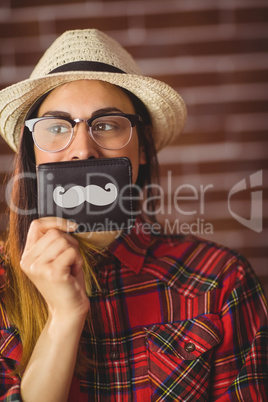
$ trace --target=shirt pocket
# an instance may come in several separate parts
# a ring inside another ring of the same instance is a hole
[[[166,394],[171,397],[170,401],[181,400],[195,400],[204,401],[208,400],[208,391],[212,357],[214,348],[221,342],[223,335],[222,322],[217,314],[204,314],[192,319],[183,321],[149,326],[145,330],[148,358],[148,373],[152,391],[151,401],[164,400]]]

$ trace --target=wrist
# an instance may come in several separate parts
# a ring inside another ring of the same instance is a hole
[[[58,337],[62,342],[63,337],[76,336],[80,338],[85,322],[87,316],[87,312],[82,314],[68,314],[68,315],[56,312],[52,312],[54,313],[49,313],[49,316],[46,327],[47,325],[48,334],[51,339],[54,339]]]

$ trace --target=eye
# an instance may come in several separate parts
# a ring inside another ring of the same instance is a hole
[[[109,132],[110,134],[121,129],[122,124],[121,120],[119,116],[103,116],[95,119],[92,123],[92,128],[93,132],[100,134]]]
[[[71,130],[71,128],[69,124],[65,123],[52,123],[47,127],[47,131],[52,134],[54,135],[65,134],[70,132]]]
[[[114,130],[116,127],[110,122],[95,122],[93,126],[93,131],[96,131],[101,132]]]

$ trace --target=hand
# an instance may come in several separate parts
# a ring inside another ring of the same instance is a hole
[[[63,317],[85,317],[89,307],[88,297],[86,296],[84,278],[82,267],[83,261],[78,248],[78,241],[66,232],[76,230],[75,224],[66,220],[53,217],[36,219],[31,223],[27,237],[24,251],[21,260],[21,268],[37,288],[47,303],[49,312],[52,316]]]

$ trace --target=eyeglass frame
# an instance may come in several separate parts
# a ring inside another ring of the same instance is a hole
[[[74,119],[64,116],[45,116],[37,118],[30,119],[25,121],[24,124],[32,135],[33,141],[37,148],[44,152],[52,153],[56,153],[62,151],[68,147],[75,137],[74,130],[76,125],[81,122],[87,123],[89,129],[88,131],[90,136],[94,142],[100,147],[104,149],[111,150],[118,150],[124,148],[130,141],[132,137],[132,130],[138,123],[143,121],[140,115],[138,114],[114,113],[109,113],[107,114],[103,114],[97,115],[88,119],[84,119],[78,118]],[[131,125],[131,129],[129,138],[126,144],[118,148],[108,148],[101,145],[97,143],[97,142],[93,136],[92,131],[92,122],[97,119],[103,117],[108,116],[120,116],[128,119]],[[66,121],[70,123],[72,127],[71,135],[69,140],[67,144],[62,148],[58,150],[54,151],[50,151],[42,149],[36,142],[34,134],[34,127],[37,122],[44,120],[48,120],[51,119],[61,119]]]

